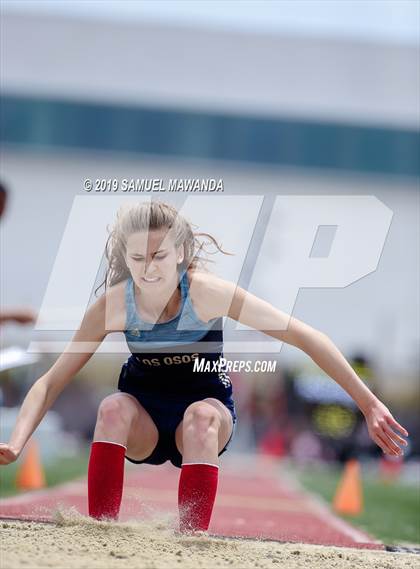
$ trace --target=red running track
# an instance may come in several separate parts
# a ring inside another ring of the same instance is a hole
[[[258,463],[248,458],[232,455],[222,462],[220,471],[218,493],[208,534],[219,536],[270,539],[280,541],[375,549],[384,549],[383,544],[334,515],[326,504],[299,488],[271,463]],[[155,512],[169,512],[177,517],[177,488],[180,470],[167,463],[161,466],[144,465],[140,466],[127,465],[123,500],[120,517],[120,521],[147,519]],[[87,515],[87,494],[86,479],[47,489],[0,500],[0,518],[42,521],[52,521],[58,506],[75,507],[82,515]]]

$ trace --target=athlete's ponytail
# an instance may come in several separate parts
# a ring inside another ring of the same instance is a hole
[[[168,229],[173,236],[176,248],[183,246],[184,252],[184,260],[178,267],[179,271],[183,272],[188,269],[194,269],[206,270],[207,263],[212,262],[207,256],[220,252],[228,255],[232,254],[224,251],[213,236],[207,233],[195,232],[196,227],[177,211],[173,206],[163,202],[153,201],[149,202],[140,202],[134,205],[120,207],[114,225],[108,229],[109,235],[106,246],[106,256],[108,264],[104,280],[95,291],[97,291],[103,286],[112,286],[128,278],[130,273],[125,261],[127,240],[130,235],[137,232],[164,229]]]

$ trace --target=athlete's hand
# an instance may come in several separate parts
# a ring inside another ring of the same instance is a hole
[[[403,455],[403,450],[397,445],[407,446],[408,442],[394,431],[398,431],[403,435],[407,437],[408,433],[405,428],[400,425],[394,418],[388,408],[381,402],[378,399],[364,414],[367,423],[369,434],[373,441],[382,449],[384,453],[393,456],[399,456]]]
[[[11,463],[17,460],[20,454],[20,452],[16,449],[8,444],[0,443],[0,465],[6,465]]]

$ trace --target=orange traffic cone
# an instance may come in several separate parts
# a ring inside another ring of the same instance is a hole
[[[339,513],[351,515],[357,515],[363,512],[363,501],[361,480],[360,473],[360,464],[355,458],[347,461],[345,466],[343,475],[337,488],[333,503],[334,510]]]
[[[23,461],[18,470],[16,478],[16,487],[22,490],[33,490],[42,488],[46,486],[45,475],[40,459],[38,445],[35,439],[31,439],[28,443],[25,455]]]

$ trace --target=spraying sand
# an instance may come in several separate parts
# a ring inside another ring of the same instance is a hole
[[[146,522],[135,521],[126,523],[100,522],[83,516],[74,510],[61,510],[56,513],[54,525],[31,522],[1,521],[2,531],[0,562],[1,569],[12,569],[19,568],[34,569],[50,567],[57,569],[110,569],[114,568],[135,569],[149,569],[172,568],[189,569],[235,568],[328,569],[336,567],[340,569],[405,569],[419,567],[420,556],[414,554],[355,549],[263,541],[211,537],[205,534],[191,536],[181,535],[175,531],[175,517],[161,514]]]

